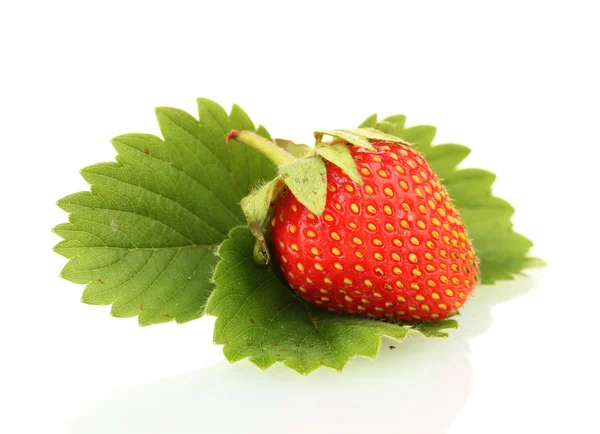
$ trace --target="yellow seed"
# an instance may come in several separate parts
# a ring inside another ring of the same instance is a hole
[[[361,301],[363,304],[370,304],[370,301],[368,299],[364,298],[362,298]]]
[[[443,229],[447,231],[450,231],[450,227],[448,223],[443,223],[442,226]]]
[[[409,225],[407,221],[405,220],[401,220],[400,224],[402,228],[408,229],[409,227]]]
[[[448,277],[444,275],[442,275],[442,277],[441,275],[439,279],[440,281],[440,282],[444,283],[448,283],[449,281]]]
[[[361,259],[365,256],[359,251],[356,251],[355,254],[355,256]]]
[[[435,217],[434,216],[431,220],[432,224],[439,227],[441,225],[440,220]]]
[[[304,293],[307,292],[307,289],[301,286],[300,285],[299,290]]]
[[[435,281],[434,281],[430,279],[427,281],[427,285],[431,287],[435,287],[436,285]]]
[[[412,311],[416,311],[416,308],[412,306],[410,306],[409,305],[408,310]]]
[[[431,192],[431,188],[427,185],[426,186],[425,184],[424,189],[429,195]]]
[[[445,234],[442,238],[443,242],[446,244],[450,244],[450,238],[446,235]]]
[[[285,256],[281,256],[281,260],[283,263],[287,263],[288,261],[286,257]]]
[[[377,211],[376,210],[374,206],[370,205],[368,205],[367,208],[367,212],[369,212],[371,214],[376,214]]]
[[[279,221],[282,222],[283,222],[284,216],[283,212],[281,213],[280,213],[279,217]]]
[[[316,233],[314,231],[310,230],[308,230],[306,234],[309,238],[314,238],[316,237]]]
[[[325,220],[330,222],[334,221],[334,217],[330,214],[325,214],[324,217]]]
[[[354,222],[349,222],[349,227],[353,228],[351,229],[355,229],[359,226]]]
[[[383,244],[381,240],[377,238],[374,238],[372,241],[374,245],[378,246],[382,246]]]
[[[395,238],[393,241],[393,244],[399,247],[402,247],[403,245],[403,244],[399,239]]]
[[[406,162],[410,167],[414,169],[416,166],[415,162],[413,160],[409,159],[407,159]]]
[[[308,218],[312,220],[313,220],[317,217],[311,212],[310,211],[307,215]]]
[[[444,209],[440,208],[437,209],[438,214],[442,217],[445,217],[446,213],[446,211]]]
[[[336,262],[334,265],[334,268],[338,270],[343,270],[343,266],[339,263]]]
[[[374,291],[373,296],[377,298],[381,298],[383,297],[381,293],[377,292],[375,292]]]
[[[404,288],[404,284],[400,281],[398,279],[395,283],[395,284],[399,289],[403,289]]]
[[[432,200],[428,200],[427,202],[429,206],[432,210],[435,209],[435,205],[436,206],[434,202]]]
[[[396,154],[392,152],[392,153],[387,154],[393,159],[396,160],[398,160],[398,158],[397,154]]]
[[[357,213],[359,212],[359,209],[357,204],[356,203],[352,203],[350,206],[352,212]]]
[[[379,267],[375,269],[375,273],[380,276],[383,276],[384,274],[383,270]]]
[[[425,305],[427,304],[422,304],[421,307],[421,309],[425,311],[429,311],[429,306]]]
[[[459,298],[460,298],[464,299],[466,296],[464,292],[459,292]]]
[[[328,277],[325,277],[324,280],[325,283],[329,284],[333,284],[332,280]]]
[[[425,300],[425,297],[419,294],[419,295],[416,296],[416,300],[421,301]]]
[[[320,253],[319,249],[315,247],[311,247],[311,253],[314,255],[318,256]]]
[[[359,272],[363,272],[365,271],[364,267],[358,264],[356,265],[355,266],[355,270]]]
[[[411,252],[408,256],[409,261],[413,263],[417,263],[418,262],[418,258],[416,254],[412,253]]]
[[[383,256],[378,252],[375,252],[373,256],[374,256],[375,259],[380,261],[383,260]]]
[[[421,220],[418,220],[417,223],[417,227],[421,229],[425,229],[426,228],[426,224]]]
[[[289,231],[292,233],[296,233],[297,231],[297,227],[294,225],[290,225],[289,227]]]
[[[344,298],[346,301],[351,302],[354,300],[349,296],[347,294]]]
[[[299,251],[299,246],[297,244],[293,243],[290,247],[291,247],[291,249],[297,252]]]
[[[323,265],[319,263],[315,263],[314,265],[315,269],[320,270],[318,271],[323,271],[324,269]]]
[[[394,226],[392,224],[388,223],[386,223],[385,226],[386,230],[390,231],[390,232],[394,230]]]
[[[336,188],[332,185],[328,185],[328,190],[331,192],[335,192],[336,190]]]
[[[451,282],[452,280],[452,283],[456,285],[460,284],[460,280],[456,277],[452,277]]]
[[[438,294],[434,292],[431,295],[431,297],[435,300],[439,300],[440,298],[439,294]]]
[[[431,253],[427,252],[424,255],[424,257],[428,260],[433,260],[434,258],[434,257]]]
[[[331,234],[330,235],[333,240],[339,241],[341,239],[340,235],[336,232],[331,232]]]
[[[405,172],[405,170],[400,166],[397,165],[394,167],[396,171],[397,172],[401,174],[404,174]]]
[[[339,203],[335,203],[334,206],[338,211],[341,211],[342,209],[341,205]]]
[[[394,267],[393,270],[394,274],[399,275],[403,274],[402,273],[402,270],[400,268],[396,267]]]
[[[375,307],[375,310],[379,312],[383,312],[385,310],[381,307]]]
[[[353,243],[358,245],[362,245],[363,243],[361,239],[357,237],[354,237],[353,239]]]
[[[388,307],[392,307],[394,304],[395,303],[389,302],[385,302],[385,306]]]
[[[399,185],[403,190],[407,191],[409,187],[407,183],[403,180],[402,179],[399,183]]]
[[[324,294],[328,294],[328,291],[326,289],[320,288],[322,289],[319,289],[320,292]]]
[[[346,278],[343,279],[344,283],[348,285],[350,285],[354,282],[352,280],[346,277]]]
[[[384,212],[388,215],[392,215],[392,210],[390,206],[386,205],[385,205],[383,209],[384,209]]]
[[[415,158],[419,165],[423,165],[424,163],[424,162],[421,158],[417,156],[416,158]]]
[[[347,291],[342,289],[338,289],[338,292],[342,294],[347,294]]]
[[[420,244],[419,240],[415,237],[411,237],[410,240],[411,244],[415,245],[416,246]]]
[[[349,192],[354,192],[354,189],[352,185],[348,184],[345,185],[345,190]]]
[[[458,301],[454,303],[454,307],[458,308],[459,307],[463,304],[459,301]]]
[[[342,253],[341,252],[337,247],[333,247],[331,250],[331,251],[334,255],[338,256]]]
[[[282,241],[280,241],[279,244],[281,248],[284,248],[285,246],[284,242]]]
[[[433,195],[436,200],[440,201],[442,198],[439,192],[437,190]]]
[[[404,203],[402,205],[403,210],[407,212],[409,212],[411,209],[409,205],[410,204]]]
[[[288,271],[288,275],[292,278],[295,278],[295,276],[291,271],[289,273]]]
[[[400,261],[401,258],[399,254],[394,252],[391,256],[393,260],[398,261]]]
[[[293,203],[292,207],[291,207],[294,212],[296,212],[298,209],[296,205],[294,204]]]
[[[394,193],[392,189],[388,187],[385,187],[384,190],[384,194],[390,197],[393,197],[394,195]]]
[[[445,292],[446,295],[450,297],[454,296],[454,292],[450,289],[446,289]]]
[[[411,283],[410,287],[415,290],[419,290],[420,288],[418,284],[413,282],[414,283]]]
[[[439,314],[433,313],[435,314],[431,314],[431,318],[434,319],[439,318]]]
[[[367,176],[371,175],[370,174],[370,172],[366,167],[362,167],[360,171],[362,175]]]
[[[427,210],[424,205],[420,204],[417,208],[420,213],[422,214],[426,214],[427,212]]]
[[[387,178],[388,176],[387,172],[385,172],[385,171],[381,169],[377,172],[379,176],[383,178]]]
[[[422,169],[421,171],[419,171],[420,176],[425,180],[427,180],[428,176]]]
[[[417,175],[412,175],[411,177],[414,182],[418,184],[421,184],[422,181],[421,180]]]
[[[447,305],[442,303],[440,303],[439,305],[438,303],[438,308],[442,310],[446,310],[447,309]]]
[[[397,299],[400,302],[406,302],[406,299],[402,296],[398,296]]]
[[[434,249],[435,246],[433,242],[429,240],[427,240],[425,244],[426,244],[426,246],[430,249]]]
[[[440,249],[440,255],[444,258],[448,258],[448,254],[447,251],[442,249],[441,251]]]
[[[369,185],[365,185],[364,189],[367,194],[372,195],[374,192],[373,188]]]
[[[421,197],[423,196],[421,190],[417,187],[413,189],[415,190],[414,191],[417,196]]]
[[[435,271],[435,267],[433,265],[429,264],[427,264],[425,268],[426,268],[426,270],[431,272]]]
[[[401,155],[406,156],[408,156],[408,152],[404,149],[400,149],[399,151]]]
[[[382,162],[382,160],[380,156],[374,156],[373,159],[375,162],[380,163]]]
[[[418,277],[422,276],[422,272],[416,268],[412,270],[412,274],[417,277]]]
[[[433,230],[431,233],[431,236],[435,239],[439,239],[440,235],[438,231],[437,230]]]
[[[369,223],[367,226],[368,229],[372,231],[375,231],[376,230],[376,226],[372,223]]]
[[[321,300],[324,302],[327,302],[331,300],[327,297],[323,296],[322,298],[321,296]]]

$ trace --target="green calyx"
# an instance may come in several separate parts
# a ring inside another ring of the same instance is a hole
[[[251,231],[257,240],[254,251],[254,260],[257,265],[266,266],[270,261],[264,233],[265,226],[278,197],[286,187],[291,191],[299,202],[316,215],[321,215],[326,205],[327,183],[326,161],[339,167],[355,182],[362,184],[363,182],[347,145],[352,145],[375,151],[370,140],[394,142],[410,145],[399,138],[372,128],[359,128],[346,130],[321,130],[314,133],[316,141],[314,148],[301,144],[296,144],[288,140],[278,139],[271,141],[253,132],[233,130],[227,136],[227,144],[232,139],[254,148],[270,159],[277,167],[278,173],[277,177],[265,183],[254,190],[241,201],[241,206]],[[325,135],[333,137],[331,141],[322,141]]]

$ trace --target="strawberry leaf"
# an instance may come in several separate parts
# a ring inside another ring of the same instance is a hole
[[[356,164],[346,144],[340,143],[332,145],[323,144],[318,142],[316,151],[318,155],[344,170],[352,180],[359,184],[363,184],[363,180],[357,169]]]
[[[231,129],[256,130],[253,124],[242,109],[235,105],[229,115],[218,105],[210,100],[198,99],[199,120],[176,108],[160,108],[155,111],[164,140],[149,134],[126,134],[111,140],[117,152],[116,162],[96,164],[81,170],[82,175],[91,187],[91,191],[76,193],[59,200],[58,205],[69,213],[69,222],[55,227],[54,231],[64,239],[55,247],[55,251],[69,259],[60,276],[68,280],[86,285],[82,298],[84,303],[100,305],[112,304],[111,314],[118,317],[138,316],[139,324],[145,325],[170,321],[184,322],[203,316],[206,301],[212,289],[209,276],[218,259],[212,253],[232,227],[245,223],[239,203],[255,184],[275,177],[275,167],[268,159],[252,149],[235,141],[225,144],[225,136]],[[257,132],[269,138],[263,127]]]
[[[208,301],[207,313],[217,317],[214,333],[214,343],[224,344],[224,354],[231,363],[246,358],[263,370],[280,361],[300,373],[305,375],[322,366],[340,370],[355,356],[376,357],[383,335],[402,341],[410,333],[431,337],[447,337],[443,329],[456,328],[456,321],[451,319],[420,324],[396,324],[364,318],[343,316],[308,305],[299,298],[276,277],[270,269],[255,268],[252,256],[252,248],[255,238],[245,226],[233,229],[218,250],[219,259],[213,279],[216,286]]]
[[[448,144],[432,145],[436,130],[435,127],[424,125],[405,128],[406,117],[402,115],[390,116],[379,122],[376,115],[372,115],[360,125],[364,127],[374,127],[386,133],[395,135],[419,146],[415,149],[422,154],[446,187],[457,208],[462,211],[462,219],[468,230],[480,261],[481,283],[492,284],[497,281],[511,279],[525,268],[541,265],[542,261],[527,256],[533,243],[522,235],[515,232],[511,220],[514,210],[510,204],[492,194],[492,186],[495,180],[495,174],[484,170],[468,168],[460,169],[456,167],[470,154],[470,148],[456,144]]]

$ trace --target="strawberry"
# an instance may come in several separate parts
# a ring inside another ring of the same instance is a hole
[[[418,152],[403,144],[384,141],[372,142],[375,151],[347,145],[363,181],[362,185],[352,180],[343,169],[326,161],[327,189],[325,207],[320,216],[310,212],[289,189],[279,195],[270,224],[275,256],[288,283],[303,299],[320,307],[343,313],[402,320],[437,320],[447,317],[463,305],[478,281],[478,261],[464,226],[444,187]]]

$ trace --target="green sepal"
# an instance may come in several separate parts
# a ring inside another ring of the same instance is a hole
[[[316,153],[340,168],[354,181],[359,184],[364,183],[359,173],[354,160],[346,144],[341,143],[330,145],[320,142],[316,146]]]
[[[279,167],[279,172],[286,184],[299,202],[305,206],[310,211],[317,215],[321,215],[324,210],[326,202],[327,178],[325,162],[319,157],[315,156],[308,158],[299,160]]]
[[[281,176],[277,176],[276,178],[264,184],[247,196],[242,199],[241,206],[250,230],[257,239],[257,246],[255,246],[255,261],[258,265],[262,262],[268,264],[270,259],[263,230],[264,224],[277,197],[285,187],[285,183]]]
[[[323,136],[328,135],[359,147],[365,148],[374,151],[375,149],[372,145],[369,140],[374,140],[391,142],[396,143],[401,143],[410,147],[411,144],[400,138],[383,132],[374,128],[358,128],[356,129],[320,130],[315,132],[314,136],[317,142],[322,142]]]
[[[298,158],[305,158],[314,155],[315,151],[314,149],[304,144],[297,144],[289,140],[283,139],[275,139],[274,142],[276,145],[295,157]]]

